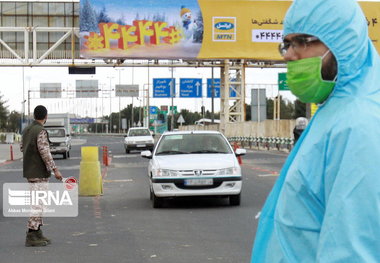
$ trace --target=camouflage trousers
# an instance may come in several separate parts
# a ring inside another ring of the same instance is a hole
[[[31,210],[36,212],[31,212],[30,216],[27,223],[27,228],[29,229],[38,230],[38,229],[41,224],[42,227],[43,223],[43,219],[42,216],[44,207],[43,204],[31,205]],[[44,191],[48,189],[48,183],[49,179],[47,178],[32,178],[28,179],[30,190],[31,191]]]

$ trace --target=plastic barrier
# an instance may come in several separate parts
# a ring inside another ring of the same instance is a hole
[[[101,174],[101,170],[100,163],[98,157],[98,147],[94,146],[88,147],[81,147],[82,160],[80,163],[79,191],[79,195],[84,196],[95,196],[103,194],[103,184]]]
[[[14,159],[13,151],[13,147],[14,146],[10,145],[10,160],[13,161]]]

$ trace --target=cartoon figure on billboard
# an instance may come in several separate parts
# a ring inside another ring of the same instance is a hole
[[[197,0],[186,0],[186,6],[176,1],[169,0],[157,1],[128,1],[106,0],[81,0],[80,7],[80,37],[81,57],[86,58],[137,58],[182,59],[197,58],[203,39],[203,20],[201,11],[199,6]],[[178,15],[179,5],[180,10]]]
[[[180,17],[181,15],[182,22],[182,26],[184,30],[184,33],[185,37],[187,40],[191,38],[193,33],[190,24],[192,24],[192,15],[191,10],[185,7],[186,6],[181,6]]]

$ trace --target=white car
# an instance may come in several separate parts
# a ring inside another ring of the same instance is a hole
[[[124,140],[124,147],[127,154],[132,150],[145,150],[149,149],[149,150],[153,151],[154,145],[154,139],[151,133],[148,128],[137,127],[135,128],[130,128]]]
[[[64,127],[45,127],[46,131],[47,131],[50,144],[50,148],[51,154],[62,154],[64,159],[68,158],[70,157],[71,143],[71,138],[70,134],[66,133],[66,131]]]
[[[140,152],[142,157],[150,159],[148,171],[150,182],[150,196],[152,200],[154,208],[161,207],[163,198],[171,198],[187,196],[214,196],[229,197],[230,205],[240,205],[241,192],[242,188],[242,178],[241,169],[236,156],[245,155],[246,149],[237,149],[235,153],[227,140],[220,132],[214,131],[179,131],[177,132],[167,132],[162,135],[153,153],[149,151]]]

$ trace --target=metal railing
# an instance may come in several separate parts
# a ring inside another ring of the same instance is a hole
[[[265,150],[291,151],[292,148],[294,144],[294,139],[292,138],[278,137],[229,137],[228,139],[230,143],[234,142],[238,142],[239,143],[241,147],[245,148],[249,147],[250,149]]]

